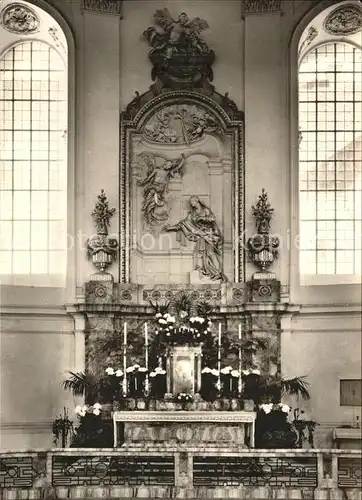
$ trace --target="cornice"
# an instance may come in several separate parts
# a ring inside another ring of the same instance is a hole
[[[282,10],[283,2],[280,0],[241,0],[241,5],[242,17],[246,15],[255,14],[280,14],[284,11]]]
[[[119,16],[122,20],[123,16],[123,0],[82,0],[82,12],[89,12]]]
[[[223,422],[230,423],[228,422],[249,423],[254,422],[256,417],[256,413],[243,411],[227,412],[218,411],[214,412],[206,411],[153,411],[118,411],[113,413],[113,418],[114,422],[153,422],[157,423],[164,422],[173,422],[177,423],[186,422],[219,423]]]

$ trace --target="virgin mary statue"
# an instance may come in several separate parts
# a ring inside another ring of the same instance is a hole
[[[166,224],[163,230],[177,232],[177,239],[181,245],[186,245],[186,240],[195,242],[193,254],[194,265],[194,269],[198,270],[203,275],[213,280],[220,280],[225,283],[228,280],[222,271],[221,256],[222,236],[212,212],[197,196],[192,196],[189,201],[190,205],[190,209],[186,217],[174,225]]]

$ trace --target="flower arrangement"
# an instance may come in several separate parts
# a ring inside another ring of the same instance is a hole
[[[134,397],[142,397],[145,393],[145,382],[146,378],[147,368],[139,366],[137,363],[126,368],[126,372],[128,380],[128,386],[129,390],[128,392],[129,396]]]
[[[188,393],[177,393],[175,397],[175,402],[177,403],[181,403],[183,407],[183,409],[186,409],[188,404],[193,402],[194,400],[193,395]]]
[[[166,370],[159,366],[152,370],[149,375],[151,384],[151,394],[154,398],[158,399],[162,399],[166,392]]]
[[[80,417],[85,417],[87,413],[88,414],[92,414],[96,416],[99,416],[102,408],[102,405],[98,403],[94,403],[96,404],[90,406],[86,405],[77,405],[74,410],[76,414]]]
[[[238,393],[238,385],[240,375],[239,371],[234,369],[230,366],[226,366],[220,370],[221,390],[221,395],[227,398],[237,397]]]
[[[288,416],[291,410],[289,406],[280,402],[276,403],[271,402],[269,403],[263,403],[258,406],[256,425],[256,447],[277,448],[292,448],[296,446],[297,435],[292,425],[288,420]]]
[[[167,312],[163,314],[160,312],[156,313],[155,318],[156,325],[155,328],[155,334],[161,343],[176,345],[190,345],[199,344],[205,341],[207,337],[211,332],[211,320],[200,316],[191,316],[185,311],[180,311],[178,318]]]
[[[204,367],[201,372],[201,385],[200,394],[202,398],[206,401],[214,401],[218,395],[218,391],[217,384],[219,376],[219,372],[216,368]]]

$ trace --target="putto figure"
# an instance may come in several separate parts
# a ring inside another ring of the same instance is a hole
[[[151,154],[145,154],[140,156],[147,168],[146,176],[137,184],[143,187],[143,199],[142,210],[146,226],[153,228],[168,219],[168,211],[165,205],[165,196],[170,180],[178,174],[182,176],[182,170],[185,160],[184,154],[181,154],[180,158],[173,160],[166,160]],[[158,164],[156,159],[161,159],[162,163]]]
[[[163,230],[177,232],[177,238],[181,245],[186,245],[186,240],[195,242],[193,254],[194,266],[194,270],[199,270],[200,274],[212,280],[221,280],[221,282],[226,282],[227,278],[222,271],[221,258],[222,236],[216,222],[215,217],[211,210],[196,196],[192,196],[189,201],[190,205],[190,209],[186,217],[175,225],[166,224]]]
[[[179,14],[177,21],[173,19],[167,8],[156,10],[154,17],[155,25],[144,31],[144,34],[147,38],[152,48],[150,52],[150,56],[156,52],[163,53],[166,59],[171,59],[173,54],[180,53],[190,55],[206,54],[210,51],[205,42],[200,38],[200,33],[209,27],[207,21],[198,17],[190,20],[185,12]]]

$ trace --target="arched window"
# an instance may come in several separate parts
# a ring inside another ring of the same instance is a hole
[[[38,18],[41,28],[36,36],[19,43],[14,33],[9,34],[11,46],[0,54],[0,278],[3,283],[34,285],[63,286],[66,272],[66,215],[67,159],[67,59],[64,53],[65,39],[56,27],[57,38],[54,37],[55,23],[49,15],[42,11],[42,19],[36,10],[30,10]],[[50,28],[54,30],[49,40]]]
[[[362,109],[362,51],[354,45],[338,41],[333,41],[320,44],[305,54],[299,63],[299,131],[300,137],[299,158],[300,242],[300,275],[357,275],[361,273],[361,207]]]

